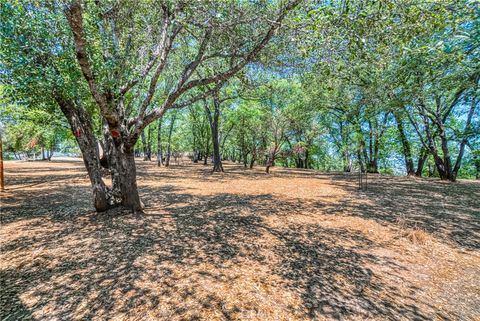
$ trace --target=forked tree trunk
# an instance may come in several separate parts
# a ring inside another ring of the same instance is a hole
[[[56,97],[57,102],[68,121],[76,139],[82,153],[84,163],[92,186],[93,194],[93,201],[96,211],[101,212],[105,211],[114,205],[114,201],[108,188],[105,184],[102,178],[100,160],[98,149],[98,144],[91,126],[91,117],[82,107],[78,106],[72,101]]]
[[[110,208],[118,205],[122,205],[134,212],[138,212],[143,210],[143,205],[140,200],[137,187],[135,162],[133,148],[124,148],[123,144],[112,144],[111,136],[104,132],[104,136],[109,137],[106,141],[105,147],[112,177],[112,189],[108,188],[103,180],[99,154],[98,143],[93,132],[91,116],[82,108],[78,106],[72,101],[57,98],[57,101],[62,111],[68,120],[81,151],[86,169],[92,186],[94,206],[97,212],[103,212]],[[104,127],[104,131],[108,131],[108,127]]]

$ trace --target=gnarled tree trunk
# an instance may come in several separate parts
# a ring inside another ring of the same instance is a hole
[[[97,141],[93,132],[91,117],[84,109],[73,101],[61,98],[62,97],[56,97],[57,102],[67,119],[82,153],[84,163],[92,186],[93,194],[93,201],[96,211],[101,212],[105,211],[116,204],[109,190],[102,178],[100,160]]]
[[[119,174],[119,184],[121,195],[122,205],[130,209],[134,212],[141,212],[144,206],[140,199],[137,186],[136,177],[136,170],[134,154],[133,150],[128,150],[123,153],[119,153],[117,149],[117,170]]]

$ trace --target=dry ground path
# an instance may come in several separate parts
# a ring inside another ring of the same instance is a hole
[[[245,170],[239,165],[227,164],[225,174],[210,174],[210,167],[191,165],[158,168],[152,163],[138,161],[139,186],[147,211],[140,217],[116,209],[99,215],[92,211],[89,184],[82,162],[77,159],[62,159],[49,162],[5,162],[7,190],[1,197],[0,320],[375,320],[480,320],[480,183],[463,181],[454,184],[426,179],[412,179],[374,176],[367,192],[358,192],[354,175],[316,173],[312,171],[274,168],[272,175],[263,174],[263,169]]]

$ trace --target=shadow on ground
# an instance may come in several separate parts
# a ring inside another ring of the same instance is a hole
[[[349,195],[339,205],[344,208],[344,214],[376,220],[381,223],[392,223],[398,225],[404,225],[411,228],[418,228],[453,242],[459,247],[470,250],[480,250],[480,208],[477,203],[480,198],[480,183],[472,181],[465,181],[454,183],[444,182],[434,179],[420,179],[374,175],[370,175],[368,191],[360,193],[356,180],[356,175],[336,174],[331,176],[336,185],[347,191]]]
[[[379,246],[362,233],[340,228],[332,228],[311,224],[286,223],[282,225],[270,225],[269,220],[285,220],[292,213],[309,213],[323,209],[326,213],[359,216],[383,222],[396,223],[399,215],[405,215],[408,223],[432,229],[444,229],[458,244],[467,248],[478,248],[478,221],[473,204],[466,197],[437,184],[403,181],[396,183],[380,178],[373,181],[369,194],[361,195],[355,190],[354,178],[331,175],[353,198],[343,199],[339,213],[322,202],[305,203],[300,200],[282,199],[267,193],[251,196],[224,193],[212,195],[194,195],[172,185],[155,188],[140,186],[144,201],[150,206],[145,216],[136,216],[116,209],[102,214],[91,213],[88,186],[52,186],[48,189],[17,193],[2,210],[2,224],[17,223],[22,232],[2,245],[3,256],[8,262],[8,268],[1,270],[2,304],[0,319],[13,315],[13,319],[32,317],[41,320],[105,320],[122,316],[171,320],[195,320],[208,318],[208,313],[221,313],[220,320],[243,319],[253,315],[262,319],[262,307],[247,307],[227,301],[229,296],[208,288],[208,284],[234,285],[239,282],[235,269],[242,266],[260,266],[281,280],[276,289],[298,294],[301,299],[301,305],[286,304],[283,313],[299,319],[315,319],[323,317],[336,320],[377,318],[384,320],[414,320],[449,319],[415,295],[419,289],[403,284],[406,293],[374,272],[374,267],[388,267],[402,283],[401,270],[405,268],[371,250]],[[454,201],[461,205],[462,216],[455,217]],[[354,200],[362,196],[370,202],[359,206]],[[151,178],[168,180],[164,175],[179,175],[174,171]],[[413,204],[411,198],[420,200]],[[408,196],[409,200],[397,201]],[[234,175],[242,175],[238,169]],[[263,315],[266,320],[273,316]]]

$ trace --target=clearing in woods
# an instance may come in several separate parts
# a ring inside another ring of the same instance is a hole
[[[437,180],[370,176],[369,192],[358,192],[356,175],[323,174],[312,171],[274,168],[271,175],[264,174],[263,169],[245,170],[239,165],[227,163],[224,174],[210,174],[210,166],[190,165],[158,168],[152,163],[137,161],[141,196],[147,207],[145,214],[140,216],[114,210],[98,214],[91,207],[91,187],[82,162],[78,159],[60,159],[50,162],[6,162],[6,193],[2,193],[1,256],[1,319],[76,320],[248,320],[477,320],[480,316],[480,219],[478,204],[480,197],[480,182],[443,183]]]

